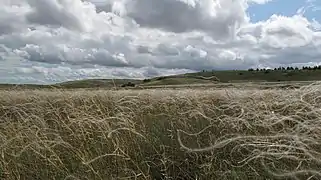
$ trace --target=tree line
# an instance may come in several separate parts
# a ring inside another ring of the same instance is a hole
[[[272,69],[268,69],[264,68],[263,69],[259,68],[255,69],[251,68],[247,70],[250,71],[284,71],[288,70],[286,71],[295,70],[321,70],[321,65],[317,66],[303,66],[302,68],[287,66],[289,67],[280,67]]]

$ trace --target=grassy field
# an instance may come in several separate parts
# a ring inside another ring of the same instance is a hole
[[[163,89],[143,90],[58,90],[49,89],[33,90],[0,91],[0,177],[7,180],[26,179],[145,179],[263,179],[321,179],[321,84],[315,84],[294,89],[279,89],[231,88],[219,89],[215,88],[167,90]]]

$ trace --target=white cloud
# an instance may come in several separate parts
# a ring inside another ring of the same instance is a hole
[[[249,2],[263,4],[269,2],[265,0],[164,0],[107,0],[98,7],[91,3],[78,0],[2,0],[0,4],[0,64],[2,68],[0,74],[3,82],[52,82],[83,78],[114,77],[125,78],[141,78],[166,74],[180,73],[205,69],[236,69],[263,66],[273,67],[282,64],[291,64],[318,63],[321,52],[321,39],[320,24],[317,20],[309,21],[301,14],[290,17],[273,15],[268,20],[255,23],[250,22],[246,12]]]
[[[274,0],[248,0],[249,3],[251,3],[264,4],[272,1]]]
[[[99,11],[114,12],[121,12],[134,20],[143,27],[153,28],[157,28],[168,31],[179,33],[190,31],[197,31],[202,30],[207,32],[216,38],[227,38],[232,36],[237,28],[247,20],[245,10],[247,6],[244,0],[234,1],[236,0],[215,0],[217,1],[209,0],[156,0],[116,1],[110,0],[98,8]]]

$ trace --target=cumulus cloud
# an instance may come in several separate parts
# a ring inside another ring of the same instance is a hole
[[[309,21],[302,13],[289,17],[274,15],[267,20],[252,24],[247,14],[247,8],[252,3],[264,4],[270,0],[134,0],[110,0],[93,3],[88,1],[74,0],[1,0],[0,5],[0,64],[2,68],[0,72],[2,82],[37,82],[46,83],[84,78],[143,78],[169,74],[197,71],[204,69],[244,69],[257,66],[270,67],[282,65],[302,65],[308,63],[318,63],[321,52],[321,40],[320,23],[316,20]]]
[[[142,27],[152,28],[156,28],[167,31],[178,33],[193,31],[204,31],[210,34],[217,39],[233,37],[235,30],[248,21],[246,13],[247,3],[242,0],[237,1],[233,0],[215,0],[217,1],[209,0],[153,0],[119,1],[109,0],[105,4],[98,7],[98,11],[112,12],[124,16],[130,17]]]
[[[37,24],[46,25],[51,25],[60,27],[61,26],[75,30],[79,30],[83,31],[88,29],[86,25],[91,26],[90,22],[91,20],[86,18],[86,13],[89,13],[89,17],[93,11],[90,11],[92,8],[93,4],[89,3],[84,3],[80,1],[64,0],[66,1],[48,0],[28,0],[29,5],[32,7],[32,11],[26,15],[28,22]]]

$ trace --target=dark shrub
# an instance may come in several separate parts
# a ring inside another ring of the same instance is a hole
[[[135,84],[131,82],[129,82],[127,83],[120,86],[122,87],[135,87]]]
[[[158,77],[157,80],[161,80],[165,79],[165,77]]]
[[[150,79],[144,79],[143,81],[144,83],[149,82],[152,80]]]

